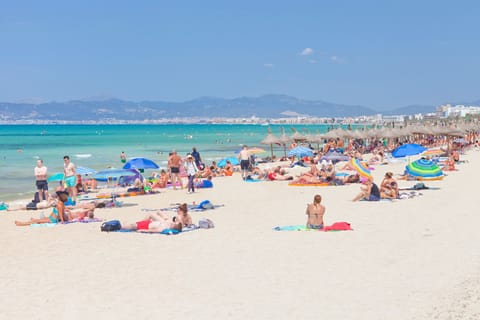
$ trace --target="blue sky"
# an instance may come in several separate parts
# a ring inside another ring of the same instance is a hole
[[[138,101],[145,100],[183,101],[205,96],[228,98],[269,94],[286,94],[300,98],[369,106],[381,110],[413,104],[439,104],[451,101],[471,101],[480,99],[480,22],[480,1],[367,1],[308,1],[304,0],[288,1],[208,1],[1,1],[0,11],[0,101],[20,101],[26,99],[53,100],[61,101],[96,96],[109,96]]]

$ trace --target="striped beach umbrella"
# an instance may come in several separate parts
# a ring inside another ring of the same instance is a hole
[[[443,176],[443,171],[438,165],[433,162],[429,160],[424,159],[420,159],[409,163],[406,167],[406,173],[412,176],[424,179],[437,179]]]
[[[439,148],[431,148],[422,153],[422,155],[429,156],[439,156],[447,153],[446,152],[446,151]]]
[[[371,172],[368,168],[366,164],[360,161],[359,159],[355,158],[351,158],[349,163],[357,172],[360,176],[366,178],[370,178],[371,176]]]

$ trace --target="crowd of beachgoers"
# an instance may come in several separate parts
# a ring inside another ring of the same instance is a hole
[[[218,163],[214,161],[208,164],[203,162],[199,152],[194,146],[191,152],[183,156],[172,150],[169,155],[167,168],[155,171],[145,177],[140,173],[128,184],[119,185],[119,181],[107,180],[108,188],[116,187],[115,192],[101,187],[94,178],[79,174],[68,156],[64,156],[64,177],[53,191],[49,193],[46,165],[39,159],[35,168],[36,185],[38,190],[33,201],[28,204],[18,204],[5,205],[6,210],[40,209],[53,208],[49,215],[25,221],[14,221],[19,226],[47,223],[63,223],[75,220],[95,219],[95,209],[118,205],[117,197],[142,195],[160,192],[164,189],[182,190],[187,189],[187,193],[194,193],[197,188],[213,188],[213,181],[219,177],[231,177],[237,171],[244,181],[288,181],[289,185],[304,186],[314,185],[325,186],[335,186],[356,183],[361,184],[360,192],[352,197],[352,201],[378,201],[382,199],[398,199],[402,198],[397,179],[418,180],[428,180],[428,177],[415,176],[406,171],[396,175],[392,172],[386,172],[382,181],[376,182],[370,172],[377,165],[387,164],[394,158],[395,150],[401,146],[414,145],[423,147],[419,152],[414,151],[411,155],[420,154],[421,158],[432,162],[444,171],[453,171],[466,147],[478,146],[478,135],[474,129],[461,135],[430,135],[420,134],[401,139],[373,138],[367,142],[362,139],[352,139],[330,138],[316,148],[302,138],[294,139],[285,151],[284,156],[278,159],[274,157],[260,158],[258,154],[264,152],[262,148],[243,146],[236,157],[227,158]],[[193,224],[186,205],[178,210],[179,214],[173,217],[168,217],[161,213],[150,214],[145,220],[159,223],[139,224],[137,229],[147,229],[153,231],[168,229],[180,230]],[[127,155],[122,151],[119,158],[122,163],[127,163]],[[323,226],[323,220],[319,219],[316,224],[309,224]],[[290,170],[297,167],[302,170]]]

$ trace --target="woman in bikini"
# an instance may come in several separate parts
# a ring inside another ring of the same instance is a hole
[[[383,199],[396,199],[398,196],[398,184],[394,178],[393,177],[393,173],[391,172],[387,172],[380,186],[380,197]]]
[[[323,219],[324,214],[326,209],[325,208],[321,203],[322,198],[321,197],[321,196],[317,194],[314,197],[313,203],[307,205],[306,213],[308,217],[307,222],[307,228],[314,229],[319,229],[317,230],[323,229],[324,224]]]
[[[64,203],[68,200],[68,193],[61,191],[57,191],[58,199],[56,206],[53,209],[51,214],[47,217],[43,217],[36,219],[33,218],[29,221],[22,222],[20,221],[15,221],[16,226],[28,226],[33,224],[52,223],[57,223],[61,222],[62,223],[65,221],[66,217],[64,216],[67,210]]]

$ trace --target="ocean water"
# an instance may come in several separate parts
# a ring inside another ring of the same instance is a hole
[[[111,167],[122,168],[119,156],[122,150],[128,157],[146,157],[156,162],[161,168],[165,168],[169,152],[175,148],[180,155],[186,155],[195,146],[200,153],[203,161],[207,163],[229,156],[234,156],[242,144],[263,147],[267,152],[258,156],[270,156],[270,146],[261,146],[260,141],[266,136],[268,127],[260,125],[196,124],[139,125],[0,125],[0,201],[30,198],[35,191],[35,179],[33,171],[37,159],[41,158],[48,169],[49,176],[63,171],[63,156],[68,154],[75,165],[101,170]],[[309,125],[301,126],[295,125],[297,131],[314,133],[327,131],[328,125]],[[290,126],[271,125],[272,134],[280,136],[283,127],[287,135],[291,135]],[[274,155],[283,156],[283,147],[275,146]],[[48,184],[51,191],[56,185],[55,181]],[[147,169],[145,175],[150,174]]]

